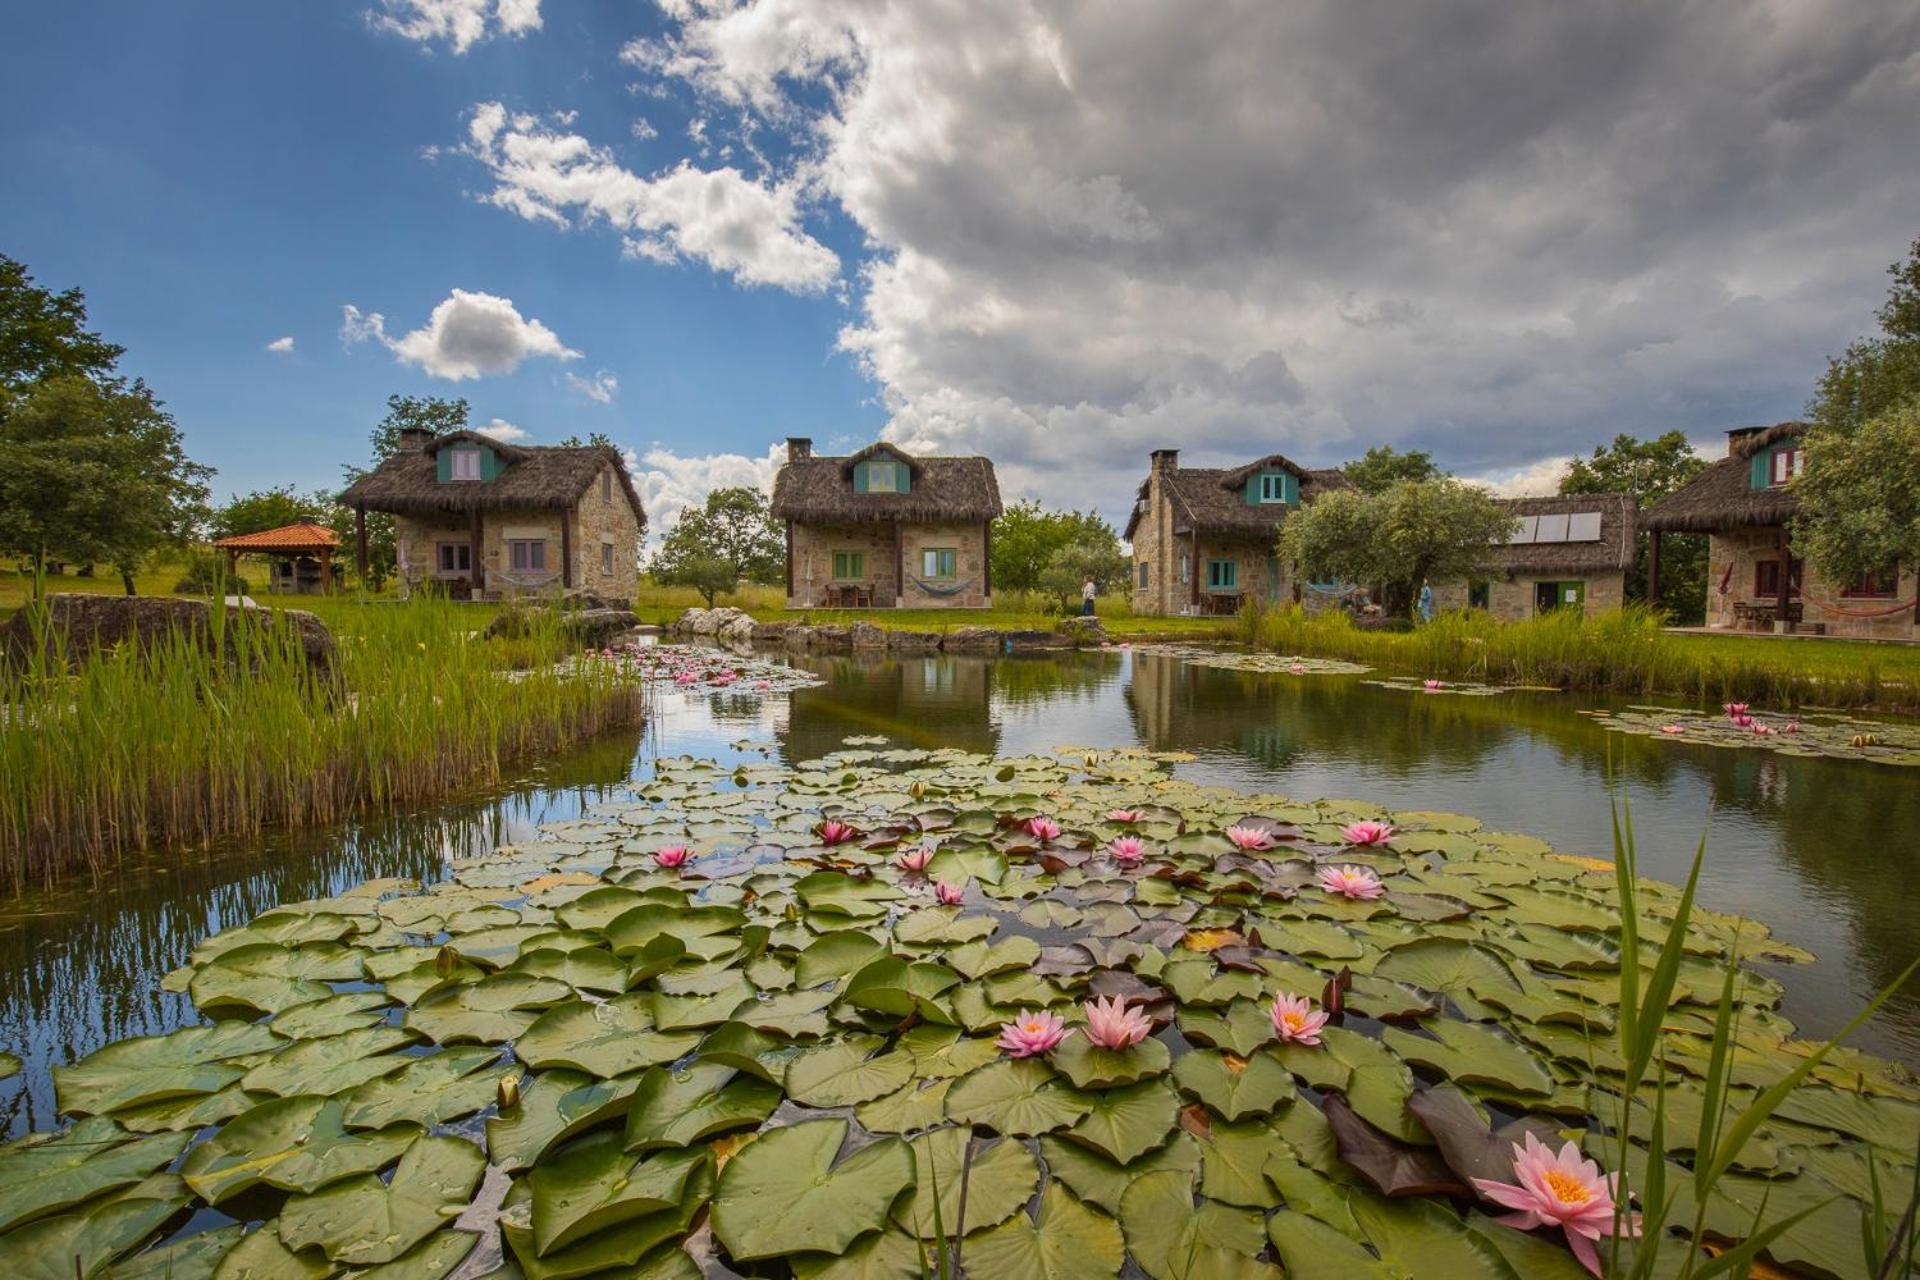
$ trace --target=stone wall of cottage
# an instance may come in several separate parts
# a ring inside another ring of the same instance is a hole
[[[1585,584],[1583,613],[1588,617],[1625,604],[1625,572],[1616,570],[1522,574],[1510,577],[1501,573],[1490,574],[1486,580],[1489,590],[1488,613],[1503,621],[1517,621],[1537,614],[1537,585],[1542,582],[1560,583],[1578,581]],[[1436,610],[1466,608],[1470,600],[1468,585],[1465,581],[1435,583],[1434,596]]]
[[[1920,639],[1911,604],[1920,585],[1914,573],[1902,567],[1891,599],[1843,597],[1844,585],[1825,581],[1811,564],[1802,563],[1801,591],[1795,597],[1802,605],[1801,624],[1824,624],[1826,635],[1872,639]],[[1757,564],[1778,561],[1777,529],[1769,526],[1728,531],[1710,535],[1705,622],[1711,628],[1755,630],[1755,624],[1736,621],[1735,602],[1761,602],[1756,590]],[[1909,602],[1906,608],[1886,614],[1899,601]]]
[[[546,510],[486,511],[482,517],[481,565],[484,570],[483,598],[505,600],[558,594],[564,586],[562,512]],[[617,483],[612,504],[602,503],[597,483],[573,512],[564,514],[574,523],[574,587],[615,599],[632,601],[638,591],[638,522]],[[427,583],[469,577],[465,570],[444,574],[438,569],[440,545],[468,546],[471,526],[465,516],[425,518],[401,515],[395,520],[401,594],[404,598]],[[513,570],[507,543],[520,540],[545,542],[545,570]],[[602,544],[613,546],[613,572],[603,573]]]
[[[576,508],[574,586],[610,599],[631,601],[637,596],[639,584],[638,553],[641,536],[638,521],[615,472],[610,466],[604,472],[605,479],[596,478]],[[611,572],[607,570],[607,560],[602,547],[611,546]],[[557,555],[557,546],[549,554]]]
[[[825,608],[830,587],[859,585],[871,589],[874,608],[983,609],[992,606],[987,587],[987,523],[902,524],[897,528],[891,523],[810,524],[792,523],[789,609]],[[954,549],[957,569],[951,582],[929,579],[922,573],[922,554],[928,549]],[[833,575],[835,553],[858,552],[866,558],[861,578],[837,583]]]
[[[1226,594],[1240,602],[1293,603],[1295,583],[1291,567],[1280,563],[1266,537],[1232,538],[1201,536],[1196,545],[1191,535],[1171,533],[1171,512],[1152,510],[1136,529],[1133,547],[1133,607],[1136,614],[1183,615],[1210,612],[1208,601]],[[1217,591],[1209,587],[1209,561],[1230,560],[1236,565],[1234,589]],[[1148,587],[1140,588],[1140,565],[1148,566]],[[1303,603],[1315,608],[1311,593],[1303,593]]]

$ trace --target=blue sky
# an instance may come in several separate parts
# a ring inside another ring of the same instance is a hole
[[[333,484],[394,392],[467,396],[478,424],[500,421],[532,442],[604,430],[630,451],[657,530],[715,483],[768,483],[782,437],[804,433],[832,448],[886,434],[911,448],[993,456],[1005,494],[1097,508],[1119,523],[1151,448],[1210,465],[1283,451],[1312,466],[1338,463],[1377,443],[1427,449],[1459,473],[1513,490],[1549,488],[1568,458],[1614,436],[1680,429],[1710,449],[1725,428],[1794,416],[1828,357],[1871,326],[1887,268],[1920,232],[1920,19],[1906,0],[1705,0],[1682,6],[1512,8],[1498,0],[1101,3],[1095,0],[332,0],[221,6],[106,0],[16,7],[0,94],[0,246],[50,286],[84,288],[96,323],[169,403],[221,491]]]

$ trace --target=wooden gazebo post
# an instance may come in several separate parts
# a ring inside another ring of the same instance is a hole
[[[332,549],[322,548],[319,553],[321,572],[320,585],[323,594],[330,593],[333,587],[334,578],[332,561],[333,557]]]
[[[368,539],[366,517],[366,509],[364,505],[355,505],[356,566],[358,575],[364,585],[367,575],[369,566],[368,551]]]

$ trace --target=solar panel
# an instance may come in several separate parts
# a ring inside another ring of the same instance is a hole
[[[1509,539],[1509,544],[1528,544],[1536,541],[1536,529],[1539,517],[1535,516],[1521,516],[1515,529]]]
[[[1569,520],[1567,513],[1539,515],[1535,541],[1539,543],[1558,543],[1567,541]]]
[[[1598,541],[1601,536],[1601,514],[1597,512],[1576,512],[1571,515],[1567,541],[1584,542]]]

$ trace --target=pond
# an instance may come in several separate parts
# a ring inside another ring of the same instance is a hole
[[[273,835],[241,847],[159,856],[127,866],[105,882],[33,894],[0,907],[0,1045],[25,1059],[24,1072],[0,1083],[0,1119],[9,1135],[55,1123],[49,1069],[126,1036],[160,1032],[195,1018],[189,998],[157,987],[201,938],[283,902],[322,897],[377,876],[439,877],[447,860],[527,837],[542,823],[575,817],[612,798],[662,754],[764,762],[769,756],[739,743],[766,743],[774,761],[791,764],[841,749],[849,737],[911,748],[955,747],[998,757],[1048,752],[1064,744],[1190,752],[1172,771],[1181,779],[1309,799],[1345,797],[1394,810],[1441,810],[1477,816],[1490,829],[1535,834],[1562,852],[1610,857],[1609,770],[1630,798],[1644,875],[1678,882],[1704,829],[1709,844],[1700,897],[1705,906],[1763,921],[1782,939],[1816,954],[1817,964],[1759,966],[1785,986],[1784,1013],[1810,1036],[1831,1034],[1912,958],[1920,888],[1909,867],[1920,846],[1920,780],[1909,770],[1610,734],[1576,711],[1589,703],[1568,695],[1514,691],[1490,697],[1426,696],[1341,675],[1275,675],[1194,666],[1169,655],[1112,651],[1036,657],[793,657],[825,683],[772,698],[741,690],[664,693],[652,721],[531,769],[502,794],[315,832]],[[1911,984],[1854,1038],[1856,1046],[1920,1067],[1920,984]]]

